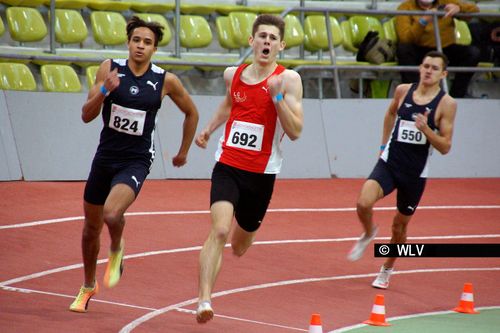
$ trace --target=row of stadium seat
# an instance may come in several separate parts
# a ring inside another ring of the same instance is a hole
[[[307,51],[314,52],[329,49],[324,15],[307,15],[302,26],[297,16],[289,14],[285,17],[286,25],[285,38],[287,49],[298,47],[303,45]],[[383,36],[390,33],[393,40],[395,35],[389,24],[393,22],[388,21],[383,25],[378,18],[357,15],[351,17],[340,24],[334,16],[330,18],[333,40],[333,47],[343,46],[346,51],[354,53],[368,31],[375,30]],[[58,9],[56,13],[55,26],[55,40],[62,47],[57,50],[59,55],[78,56],[83,60],[89,57],[95,57],[96,51],[81,49],[76,55],[74,49],[63,50],[63,47],[72,44],[81,45],[89,36],[89,31],[82,16],[78,11]],[[11,39],[24,46],[28,43],[40,41],[47,37],[48,31],[47,26],[38,10],[26,7],[9,7],[6,11],[6,15]],[[216,30],[218,43],[224,50],[238,50],[248,46],[248,37],[251,33],[251,28],[257,14],[246,12],[233,12],[225,16],[216,17]],[[94,41],[105,49],[114,46],[122,46],[124,51],[127,38],[125,30],[126,22],[121,13],[113,12],[93,11],[90,16],[91,26],[91,31]],[[188,50],[208,47],[214,39],[209,23],[203,16],[191,15],[182,15],[180,19],[180,46]],[[165,27],[164,38],[160,43],[160,51],[172,41],[173,30],[164,16],[152,13],[136,14],[147,21],[157,21]],[[22,52],[21,47],[16,50],[19,54],[41,55],[47,55],[43,50]],[[283,63],[292,66],[312,62],[308,60],[301,61],[297,60],[289,61],[283,59]],[[0,36],[5,32],[4,25],[0,22]],[[9,49],[0,47],[0,51],[9,51]],[[238,55],[233,54],[232,60],[236,60]],[[216,57],[209,57],[207,61],[211,61]],[[207,59],[197,58],[202,61]]]
[[[69,65],[48,64],[40,66],[40,71],[42,86],[43,90],[49,92],[81,92],[82,86],[79,77],[75,70]],[[20,63],[0,63],[0,89],[5,90],[13,90],[34,91],[38,91],[37,82],[33,74],[27,65]],[[92,66],[87,68],[87,72],[90,78],[89,85],[93,84],[98,66]]]

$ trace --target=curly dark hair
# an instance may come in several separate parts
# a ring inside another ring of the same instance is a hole
[[[136,28],[145,27],[150,29],[154,33],[155,37],[154,46],[157,47],[159,42],[163,39],[163,31],[164,27],[160,24],[156,22],[147,22],[136,16],[134,16],[128,21],[126,29],[129,42],[131,38],[133,33]]]

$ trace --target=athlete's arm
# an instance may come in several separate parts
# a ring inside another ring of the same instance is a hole
[[[446,154],[451,150],[453,130],[457,106],[456,102],[450,95],[445,95],[441,100],[436,111],[436,124],[439,128],[439,132],[433,131],[427,124],[427,114],[423,115],[419,114],[415,122],[415,126],[426,136],[432,146],[442,154]]]
[[[88,123],[97,117],[101,110],[102,104],[106,96],[106,95],[101,92],[101,86],[104,86],[105,89],[110,92],[116,89],[120,83],[117,73],[117,69],[111,72],[110,73],[111,64],[111,60],[107,59],[101,63],[96,75],[96,81],[89,91],[87,100],[82,108],[82,114],[81,116],[84,123]]]
[[[273,76],[268,79],[268,84],[271,96],[276,97],[280,92],[283,96],[283,99],[279,101],[275,102],[277,112],[279,120],[284,131],[291,140],[297,140],[301,134],[303,126],[303,109],[302,102],[303,90],[301,78],[297,72],[290,70],[285,70],[283,73],[277,76]]]
[[[388,142],[390,134],[394,126],[396,119],[398,110],[408,91],[412,84],[399,84],[395,90],[394,96],[386,112],[384,119],[383,127],[382,140],[381,145],[385,145]]]
[[[177,155],[173,157],[172,162],[175,167],[180,167],[187,163],[187,156],[195,134],[199,117],[197,109],[192,100],[189,94],[182,84],[178,77],[174,74],[167,72],[165,76],[162,94],[162,98],[166,95],[168,95],[176,105],[180,111],[184,113],[185,117],[183,124],[183,131],[181,144]]]
[[[229,119],[230,114],[232,106],[232,100],[230,92],[231,88],[232,80],[237,68],[235,67],[228,67],[224,72],[224,78],[226,86],[226,93],[224,98],[212,118],[206,126],[200,133],[196,139],[195,142],[198,146],[205,149],[212,133]]]

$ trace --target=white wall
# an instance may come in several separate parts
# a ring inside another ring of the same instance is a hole
[[[2,91],[0,98],[0,180],[63,180],[86,180],[98,142],[102,121],[100,117],[85,125],[80,119],[81,107],[87,96],[83,93],[68,94],[62,93]],[[285,159],[280,178],[328,178],[332,176],[344,178],[366,177],[376,161],[381,136],[383,116],[390,100],[369,99],[315,100],[304,100],[305,125],[303,134],[299,140],[292,142],[286,137],[283,144]],[[444,157],[435,151],[431,163],[431,177],[500,177],[500,129],[500,100],[464,100],[458,100],[458,111],[452,151]],[[157,156],[149,179],[173,178],[190,179],[209,178],[214,162],[214,153],[221,130],[213,134],[207,150],[202,150],[193,144],[186,167],[174,168],[171,164],[171,159],[178,149],[181,137],[183,115],[167,97],[159,113],[156,138]],[[199,131],[207,122],[221,101],[220,96],[192,96],[200,113]]]

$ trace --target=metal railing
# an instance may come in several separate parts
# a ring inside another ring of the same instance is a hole
[[[416,11],[360,9],[337,9],[330,7],[324,7],[304,8],[304,0],[301,0],[301,6],[289,8],[281,13],[283,17],[292,12],[299,12],[302,24],[306,12],[322,12],[325,16],[329,49],[330,65],[300,65],[293,69],[298,72],[309,70],[331,70],[333,75],[336,97],[341,98],[339,70],[358,71],[392,72],[411,71],[418,71],[419,66],[391,66],[369,65],[337,65],[335,50],[332,41],[332,34],[330,22],[330,14],[353,14],[373,16],[422,15],[432,16],[435,29],[436,49],[442,51],[441,39],[439,32],[438,18],[445,15],[445,11]],[[50,43],[50,50],[40,54],[1,53],[0,57],[4,58],[29,60],[79,62],[100,62],[106,59],[106,56],[87,57],[56,55],[55,40],[55,0],[51,0],[50,7],[50,25],[49,29]],[[203,67],[217,67],[240,66],[250,55],[253,51],[249,46],[235,62],[216,62],[183,60],[181,56],[179,35],[177,32],[174,37],[175,43],[174,56],[177,60],[165,60],[159,59],[154,62],[160,65],[181,65]],[[500,72],[500,67],[448,67],[448,72]],[[454,16],[461,17],[495,18],[500,16],[500,11],[496,13],[460,13]],[[180,17],[180,0],[176,0],[175,13],[176,18]],[[176,31],[179,31],[179,19],[176,19]],[[299,57],[304,58],[303,46]]]

